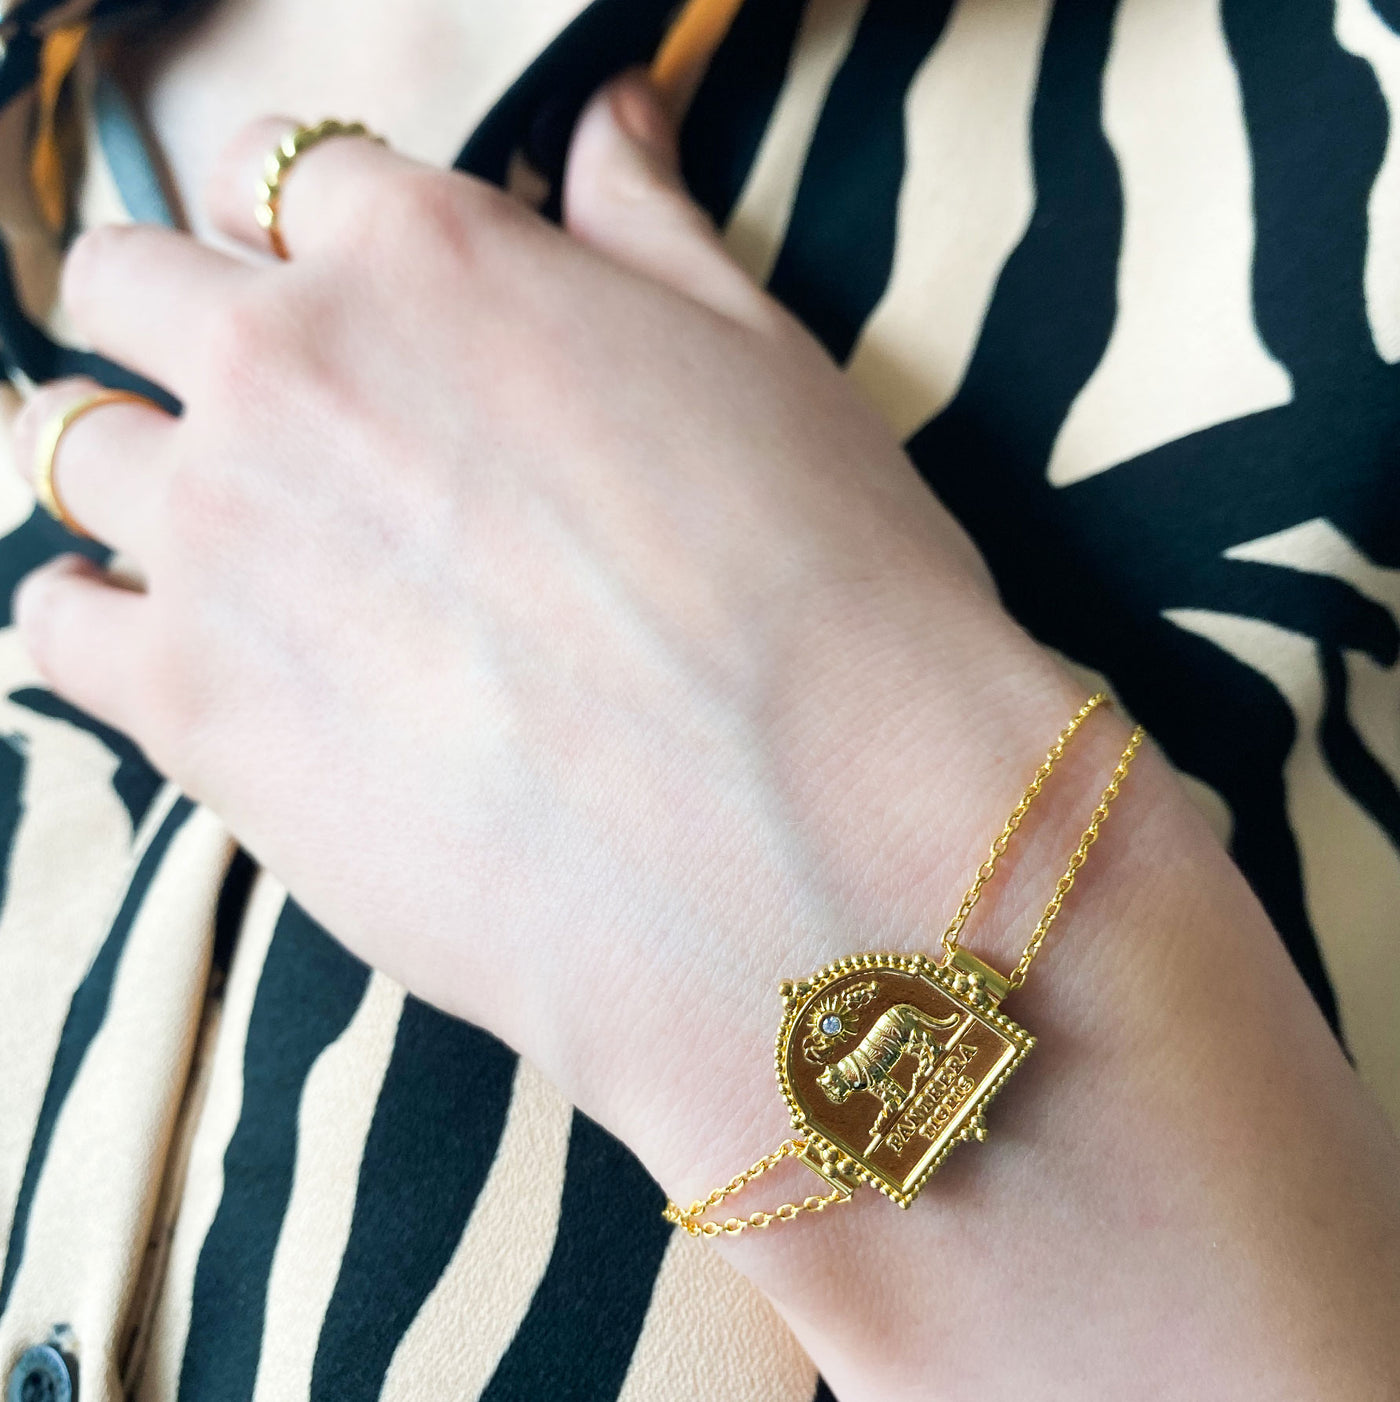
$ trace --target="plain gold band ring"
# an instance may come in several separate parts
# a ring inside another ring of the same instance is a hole
[[[48,421],[40,437],[35,476],[35,495],[42,508],[75,535],[91,539],[91,535],[68,511],[57,491],[54,476],[56,453],[63,434],[79,418],[91,410],[104,405],[121,402],[135,402],[156,407],[146,396],[127,390],[104,389],[84,397]]]
[[[380,144],[387,144],[385,138],[371,131],[361,122],[344,122],[331,117],[314,124],[299,126],[285,137],[265,158],[263,176],[257,186],[256,223],[267,232],[272,250],[277,257],[287,261],[290,256],[280,229],[280,203],[283,183],[290,168],[298,156],[315,144],[333,136],[361,136]]]

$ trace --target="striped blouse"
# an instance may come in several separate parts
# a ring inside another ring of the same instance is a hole
[[[1400,1126],[1400,155],[1390,116],[1400,94],[1400,0],[746,0],[710,58],[682,131],[684,175],[742,263],[809,326],[899,433],[919,471],[979,543],[1012,614],[1151,731],[1253,886],[1318,1004]],[[715,1255],[661,1221],[662,1193],[626,1151],[491,1036],[423,1005],[349,955],[236,847],[215,816],[172,789],[127,739],[47,691],[7,625],[0,653],[0,1381],[31,1346],[53,1342],[80,1373],[83,1402],[414,1399],[802,1402],[829,1394],[772,1309]],[[9,408],[35,383],[79,370],[118,385],[133,377],[75,342],[55,302],[56,272],[75,233],[96,221],[171,220],[153,162],[93,39],[136,18],[172,20],[177,0],[11,0],[0,23],[0,338]],[[595,0],[496,100],[454,164],[556,206],[566,119],[604,78],[656,51],[673,0]],[[9,472],[0,473],[0,601],[23,573],[70,541]]]

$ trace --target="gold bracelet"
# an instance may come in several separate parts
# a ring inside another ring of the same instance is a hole
[[[961,947],[958,937],[1005,849],[1069,742],[1093,709],[1110,701],[1104,692],[1090,697],[1056,739],[991,848],[942,938],[942,956],[937,964],[921,954],[866,953],[841,958],[807,979],[780,984],[784,1012],[775,1050],[779,1084],[796,1136],[685,1210],[668,1201],[663,1215],[693,1236],[733,1235],[848,1201],[859,1184],[867,1183],[906,1209],[959,1141],[986,1139],[984,1108],[1037,1041],[997,1008],[1007,993],[1020,987],[1106,818],[1146,732],[1136,727],[1013,973],[1004,976]],[[705,1213],[788,1157],[795,1157],[826,1181],[829,1192],[722,1222],[703,1219]]]

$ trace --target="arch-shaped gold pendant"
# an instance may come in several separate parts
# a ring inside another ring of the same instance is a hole
[[[921,955],[870,953],[843,958],[806,979],[781,985],[785,1013],[777,1041],[777,1076],[797,1134],[808,1141],[802,1160],[838,1188],[866,1182],[906,1208],[958,1141],[986,1138],[983,1108],[1034,1045],[1036,1039],[998,1010],[1007,980],[965,951],[957,950],[947,966],[936,965]]]

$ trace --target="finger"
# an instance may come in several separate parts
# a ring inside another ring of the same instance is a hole
[[[726,252],[708,215],[691,199],[680,176],[674,131],[644,73],[635,69],[604,86],[587,105],[573,136],[565,176],[563,209],[565,225],[572,234],[628,267],[665,284],[731,318],[766,332],[781,322],[781,311]]]
[[[417,162],[368,137],[331,136],[302,151],[281,175],[278,227],[290,257],[305,256],[354,238],[355,229],[393,198],[386,190],[386,179],[412,170],[434,171],[433,167]],[[241,129],[220,154],[205,190],[205,205],[212,223],[225,234],[261,254],[273,255],[269,235],[256,218],[268,155],[299,125],[295,118],[273,116],[254,121]]]
[[[256,275],[254,268],[181,232],[150,224],[107,224],[88,229],[74,243],[63,263],[61,295],[65,307],[77,328],[99,352],[185,398],[185,381],[192,362],[191,348],[212,315],[240,297]]]
[[[63,430],[54,453],[52,483],[61,504],[86,532],[107,544],[143,557],[157,513],[155,507],[164,487],[169,438],[176,420],[154,405],[130,401],[102,404],[78,416]],[[34,489],[45,432],[66,411],[103,388],[86,377],[71,377],[51,382],[32,393],[13,425],[14,457],[18,470]]]
[[[101,568],[81,556],[66,555],[55,558],[23,578],[10,605],[12,618],[37,668],[57,693],[92,715],[134,737],[141,718],[136,701],[138,635],[144,596],[109,582]]]

